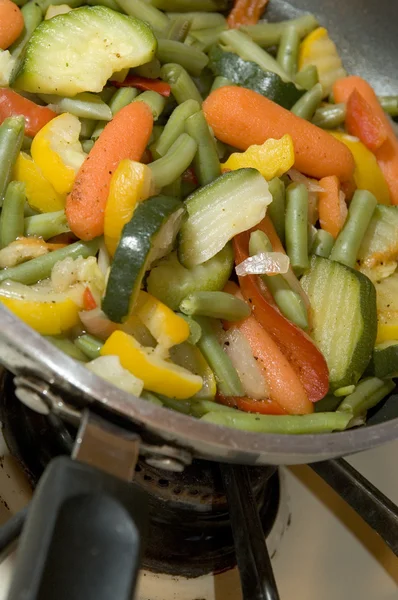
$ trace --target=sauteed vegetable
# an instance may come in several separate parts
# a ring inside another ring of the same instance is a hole
[[[370,84],[359,77],[347,75],[329,33],[311,14],[277,24],[259,20],[268,0],[236,0],[232,9],[226,0],[90,0],[23,2],[0,1],[0,302],[63,351],[115,385],[135,395],[208,422],[250,431],[303,434],[342,430],[365,423],[366,413],[391,392],[398,369],[398,143],[391,118],[398,114],[396,97],[377,98]]]

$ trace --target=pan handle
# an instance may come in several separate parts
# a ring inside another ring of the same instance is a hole
[[[18,548],[16,568],[7,600],[102,600],[131,600],[135,588],[146,531],[148,505],[145,493],[137,487],[89,465],[78,462],[66,457],[58,457],[51,462],[42,477],[36,490]]]

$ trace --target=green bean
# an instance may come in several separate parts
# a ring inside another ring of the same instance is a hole
[[[141,395],[141,398],[153,404],[160,405],[158,406],[163,406],[163,402],[154,394],[145,390],[144,390]]]
[[[187,100],[195,100],[201,105],[203,101],[198,89],[186,70],[181,65],[173,63],[170,63],[163,66],[161,70],[161,78],[171,86],[171,91],[178,104],[181,104]]]
[[[21,150],[25,152],[30,152],[31,147],[33,139],[27,136],[24,136],[22,143]]]
[[[180,176],[173,182],[166,186],[162,189],[162,194],[166,195],[167,196],[171,196],[177,198],[181,198],[182,194],[182,180],[181,176]]]
[[[225,413],[234,416],[237,411],[236,409],[227,406],[219,403],[213,400],[199,399],[201,400],[192,400],[191,403],[190,414],[196,418],[200,418],[208,413],[219,412]]]
[[[161,135],[156,143],[154,148],[156,156],[160,157],[165,155],[176,140],[185,130],[185,123],[188,118],[200,110],[200,106],[198,102],[194,100],[187,100],[175,108],[175,109],[168,120]]]
[[[81,362],[87,362],[87,358],[85,354],[69,339],[64,337],[58,336],[44,336],[46,340],[55,346],[69,356]]]
[[[35,216],[39,214],[38,211],[37,211],[31,207],[30,206],[28,202],[26,202],[24,208],[24,217],[30,217]],[[26,228],[26,223],[25,226]]]
[[[202,335],[197,345],[201,351],[214,373],[218,384],[218,388],[221,393],[226,396],[243,396],[243,390],[242,385],[236,370],[233,365],[230,358],[223,350],[217,339],[211,320],[205,317],[196,317],[195,319],[201,327]]]
[[[104,6],[113,10],[124,13],[124,12],[115,0],[86,0],[86,4],[93,6],[100,5],[100,6]]]
[[[184,319],[188,324],[190,329],[190,333],[189,337],[187,341],[191,344],[196,345],[200,339],[202,333],[201,329],[199,325],[194,319],[189,316],[182,313],[177,313],[177,315]]]
[[[57,6],[61,5],[66,3],[66,0],[35,0],[35,2],[42,10],[43,14],[45,14],[48,9],[50,5]],[[67,0],[67,4],[72,8],[77,8],[84,4],[84,0]]]
[[[385,112],[389,114],[390,116],[394,117],[398,116],[398,96],[379,96],[378,98],[381,105]]]
[[[164,126],[154,125],[152,131],[150,139],[149,144],[148,144],[150,148],[152,153],[154,152],[154,148],[158,141],[164,130]],[[154,157],[157,158],[158,156]]]
[[[298,54],[300,39],[297,28],[293,25],[291,25],[283,30],[280,40],[277,55],[277,61],[281,67],[292,80],[297,72]]]
[[[229,47],[243,59],[254,62],[260,66],[263,70],[273,72],[279,75],[284,81],[289,81],[289,76],[276,60],[269,54],[255,43],[247,34],[240,30],[235,29],[231,29],[223,32],[220,36],[220,40]]]
[[[335,397],[331,392],[325,396],[325,397],[318,401],[314,405],[314,409],[316,413],[321,413],[335,411],[341,403],[343,399]]]
[[[164,109],[165,108],[167,99],[160,94],[154,91],[145,91],[137,97],[134,101],[137,102],[143,102],[147,104],[151,110],[153,115],[154,121],[158,120]]]
[[[334,244],[334,239],[332,235],[328,232],[321,229],[317,231],[313,244],[311,248],[311,253],[324,258],[329,258],[331,252]]]
[[[230,321],[239,321],[249,316],[251,311],[247,303],[229,293],[217,291],[212,292],[206,291],[192,293],[183,299],[179,307],[180,311],[185,314],[191,316],[202,316],[222,319]]]
[[[127,15],[137,18],[147,23],[155,30],[162,31],[168,27],[169,23],[169,18],[162,12],[150,4],[142,0],[116,0],[118,6],[122,8]]]
[[[153,162],[148,165],[151,169],[154,183],[156,187],[161,188],[170,184],[186,170],[192,162],[197,150],[197,143],[187,133],[182,133],[171,147],[165,156]]]
[[[217,76],[214,80],[211,88],[211,92],[212,92],[222,87],[234,85],[234,83],[230,80],[222,76]]]
[[[313,116],[312,123],[318,126],[325,129],[334,129],[338,127],[344,123],[346,116],[346,106],[343,102],[339,104],[331,104],[318,108]]]
[[[158,58],[155,57],[149,62],[134,68],[133,70],[136,75],[152,79],[155,79],[160,77],[161,64]],[[135,89],[133,88],[122,88],[118,91],[122,91],[122,89]]]
[[[255,25],[243,26],[241,29],[253,38],[251,39],[262,47],[270,47],[279,45],[283,33],[286,28],[294,26],[296,29],[301,40],[304,37],[317,27],[318,27],[318,23],[316,19],[313,15],[304,15],[295,19],[282,21],[275,23],[259,23]]]
[[[9,50],[12,56],[17,60],[20,58],[34,30],[41,22],[43,17],[41,9],[36,2],[32,0],[22,7],[21,11],[24,19],[24,28],[21,34],[15,42],[10,46]]]
[[[319,81],[318,68],[314,65],[307,65],[297,73],[295,79],[295,83],[305,89],[308,90],[312,89]]]
[[[131,103],[138,95],[138,90],[134,88],[125,87],[127,88],[121,88],[116,91],[109,102],[109,107],[111,111],[113,116],[120,110],[124,107]],[[92,133],[91,136],[94,141],[97,139],[102,132],[105,126],[103,122],[100,122],[95,128]]]
[[[275,228],[279,238],[283,245],[285,238],[285,199],[286,193],[284,184],[279,178],[275,178],[268,182],[269,190],[273,199],[267,210]]]
[[[201,186],[206,185],[221,175],[221,168],[219,160],[215,141],[202,111],[198,111],[185,121],[185,131],[197,142],[197,151],[194,160],[194,165],[195,173]]]
[[[103,342],[97,338],[89,334],[83,334],[74,340],[74,344],[89,360],[93,360],[99,357]]]
[[[96,127],[96,122],[90,119],[80,119],[81,126],[80,135],[79,137],[82,139],[87,139],[91,137]],[[101,123],[101,127],[103,130],[104,125],[102,121]]]
[[[70,231],[70,228],[68,224],[64,210],[39,214],[25,218],[24,223],[25,236],[32,236],[41,237],[45,240],[60,234],[65,233]]]
[[[297,116],[302,118],[306,120],[311,120],[313,117],[316,110],[319,106],[322,100],[323,93],[323,89],[321,83],[317,83],[312,89],[308,91],[295,103],[291,109],[291,112]]]
[[[286,248],[293,270],[299,274],[309,266],[308,253],[308,193],[304,184],[293,183],[289,185],[286,191],[286,205],[285,230]]]
[[[334,392],[334,396],[339,398],[347,396],[351,394],[355,391],[356,386],[354,385],[349,385],[336,389]]]
[[[103,88],[101,92],[98,93],[99,98],[108,104],[115,93],[116,92],[116,88],[110,85],[109,87],[107,86]]]
[[[21,7],[25,5],[27,0],[13,0],[13,1],[17,6]]]
[[[161,63],[178,63],[189,73],[194,76],[199,76],[202,71],[209,61],[209,59],[207,55],[193,47],[169,39],[165,40],[160,39],[158,42],[157,56]]]
[[[221,12],[228,8],[228,0],[146,0],[152,5],[164,11],[177,12],[189,12],[193,11],[214,12]]]
[[[287,282],[282,275],[272,275],[274,276],[260,275],[261,279],[263,280],[273,297],[282,314],[288,319],[303,329],[308,328],[308,316],[306,307],[300,295],[291,289]],[[256,230],[250,234],[249,251],[251,256],[265,252],[272,252],[272,246],[266,234],[260,230]]]
[[[23,236],[24,232],[24,209],[26,201],[25,188],[25,183],[14,181],[9,183],[5,194],[2,211],[0,217],[0,248],[4,248],[19,237]]]
[[[84,152],[89,153],[94,145],[94,140],[83,140],[82,143],[82,147],[84,151]]]
[[[92,93],[87,92],[83,92],[71,98],[57,96],[55,95],[39,94],[39,97],[48,104],[54,105],[56,112],[68,112],[80,118],[108,121],[112,119],[112,112],[108,105],[98,96]]]
[[[218,42],[221,34],[227,29],[225,25],[221,25],[213,28],[197,30],[192,32],[192,36],[201,47],[202,51],[207,52],[212,46]]]
[[[349,416],[354,417],[361,415],[376,405],[392,391],[395,387],[395,383],[391,380],[382,380],[375,377],[367,378],[359,382],[354,392],[344,398],[338,409],[337,409],[339,413],[347,413]]]
[[[192,31],[196,30],[212,28],[222,25],[226,26],[226,20],[224,16],[219,13],[203,12],[187,12],[183,13],[173,12],[166,13],[171,20],[176,20],[181,17],[185,18],[190,20],[191,24],[191,29]]]
[[[191,28],[191,20],[183,14],[170,21],[170,24],[167,30],[166,39],[173,40],[179,42],[185,42]]]
[[[221,160],[225,158],[228,152],[227,147],[224,143],[219,140],[215,139],[218,157],[220,161]]]
[[[368,191],[364,190],[357,190],[354,194],[349,207],[346,221],[335,242],[329,258],[350,267],[354,267],[356,262],[359,249],[363,238],[369,225],[376,207],[377,203],[375,196]]]
[[[183,414],[190,415],[191,409],[191,402],[188,400],[177,400],[173,398],[169,398],[165,396],[159,394],[157,395],[165,407],[175,411]]]
[[[2,204],[7,187],[11,179],[15,162],[21,148],[24,136],[24,117],[20,116],[14,117],[6,118],[0,126],[0,163],[1,167],[0,172],[0,205]]]
[[[323,433],[335,431],[341,431],[347,428],[351,420],[351,415],[337,412],[323,413],[316,413],[304,415],[265,415],[251,414],[240,411],[235,411],[235,415],[224,412],[219,411],[215,412],[209,412],[200,419],[205,422],[241,430],[259,433],[288,434],[296,435],[299,434],[306,434]]]
[[[8,279],[28,285],[36,283],[39,281],[50,277],[52,269],[56,263],[68,257],[75,259],[81,256],[84,258],[97,254],[99,242],[97,238],[89,242],[77,242],[66,247],[49,253],[16,266],[0,270],[0,282],[4,281]]]

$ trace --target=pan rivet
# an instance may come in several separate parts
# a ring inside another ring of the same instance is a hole
[[[29,408],[37,413],[44,415],[48,415],[50,412],[49,406],[43,401],[39,394],[26,387],[18,386],[15,391],[17,398],[25,405]]]

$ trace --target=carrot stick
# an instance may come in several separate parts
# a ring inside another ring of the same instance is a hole
[[[328,232],[336,239],[345,222],[348,212],[345,200],[340,198],[340,186],[338,178],[334,176],[330,176],[321,179],[319,182],[324,191],[319,193],[319,204],[318,202],[319,218],[321,228]]]
[[[268,385],[271,399],[276,402],[290,414],[307,414],[313,412],[313,405],[308,398],[306,392],[293,368],[272,338],[262,327],[252,315],[237,323],[224,323],[224,328],[236,327],[245,336],[256,359],[259,367],[263,372]],[[237,285],[230,282],[228,286],[228,292],[243,300],[243,297]]]
[[[229,28],[236,28],[242,25],[253,25],[257,23],[269,1],[270,0],[235,0],[234,6],[229,15],[227,21]]]
[[[82,240],[90,240],[102,234],[104,230],[104,212],[109,191],[111,178],[113,173],[121,160],[127,159],[139,161],[148,143],[153,128],[153,119],[151,109],[143,102],[134,102],[121,109],[105,127],[77,174],[73,188],[66,201],[66,216],[72,232]]]
[[[366,146],[373,152],[377,150],[386,141],[388,134],[383,122],[373,111],[371,106],[359,92],[355,88],[347,102],[345,125],[347,130],[351,132],[354,136],[363,138],[366,142]]]
[[[352,109],[348,118],[349,99],[355,90],[366,102],[369,106],[372,115],[378,119],[378,122],[382,124],[383,129],[381,135],[386,134],[386,140],[373,151],[385,178],[390,191],[392,204],[398,204],[398,141],[390,122],[383,110],[372,87],[362,78],[355,76],[351,76],[336,81],[333,88],[333,91],[336,102],[343,102],[347,103],[347,115],[348,119],[347,126],[349,133],[354,121],[357,124],[355,130],[357,135],[366,146],[369,139],[366,133],[369,123],[368,119],[361,121],[360,115]]]
[[[24,26],[24,19],[20,9],[10,0],[0,0],[0,48],[4,50],[8,48],[20,35]]]
[[[237,87],[226,86],[213,91],[203,103],[203,108],[207,120],[218,139],[241,150],[245,150],[253,144],[260,145],[270,138],[280,139],[285,134],[290,134],[294,142],[295,156],[295,168],[301,172],[318,179],[330,175],[336,175],[343,181],[352,178],[355,166],[352,154],[342,143],[334,138],[326,131],[297,116],[261,95],[251,90]]]

